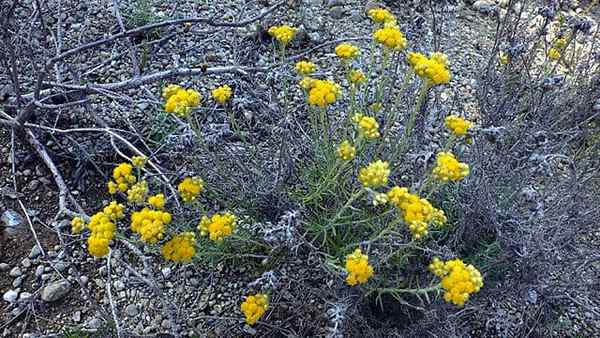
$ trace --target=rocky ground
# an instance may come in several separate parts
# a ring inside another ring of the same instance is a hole
[[[70,235],[69,218],[55,218],[57,194],[52,175],[27,146],[18,143],[15,149],[17,191],[13,184],[10,130],[0,129],[0,209],[4,230],[0,237],[0,328],[3,337],[83,336],[108,337],[114,328],[110,320],[114,310],[121,321],[119,329],[132,336],[167,336],[176,329],[185,336],[212,337],[267,336],[324,336],[336,328],[335,314],[342,299],[358,299],[359,294],[343,292],[343,280],[318,268],[323,258],[309,253],[257,258],[252,265],[240,265],[235,262],[215,264],[176,266],[165,263],[151,253],[152,271],[146,271],[135,255],[125,248],[115,250],[110,261],[93,259],[87,254],[84,237]],[[261,29],[274,23],[288,22],[301,27],[300,37],[291,50],[292,55],[305,55],[317,62],[325,75],[335,68],[331,52],[340,37],[350,37],[366,48],[371,26],[363,11],[371,4],[364,1],[322,0],[290,1],[292,11],[278,10],[257,24],[239,28],[216,28],[197,25],[161,31],[158,39],[165,39],[143,51],[146,72],[159,71],[174,64],[196,67],[206,63],[212,66],[237,64],[262,67],[273,63],[273,53]],[[414,49],[429,51],[436,45],[450,56],[454,75],[453,85],[437,94],[434,112],[445,115],[449,111],[466,111],[470,116],[477,117],[475,90],[478,80],[477,65],[487,62],[486,53],[491,47],[496,22],[492,13],[502,11],[503,2],[481,1],[444,5],[433,14],[426,1],[407,4],[391,1],[384,3],[396,14]],[[190,160],[184,156],[171,158],[186,136],[180,126],[160,123],[160,86],[150,85],[127,92],[133,101],[96,98],[91,107],[96,116],[86,115],[83,108],[64,109],[57,117],[56,126],[93,126],[98,116],[111,126],[127,126],[131,131],[148,137],[159,161],[185,166]],[[117,161],[108,142],[98,142],[93,136],[83,134],[76,140],[50,135],[44,141],[54,156],[74,196],[91,213],[110,199],[104,191],[104,170]],[[120,9],[132,24],[178,17],[216,15],[221,18],[246,17],[276,3],[268,0],[248,3],[241,1],[167,3],[147,0],[124,6]],[[493,318],[474,315],[475,320],[462,336],[480,336],[482,332],[499,337],[523,336],[519,323],[526,311],[539,311],[535,293],[525,291],[528,305],[510,297],[501,302],[489,296],[503,297],[502,292],[495,290],[481,296],[475,306],[486,307],[496,314]],[[110,5],[105,1],[73,2],[63,1],[64,11],[60,18],[65,28],[65,49],[118,29]],[[114,82],[132,77],[131,69],[125,44],[84,54],[77,61],[85,74],[99,82]],[[264,318],[265,324],[253,328],[244,324],[239,309],[239,300],[251,290],[257,290],[262,284],[282,290],[273,301],[278,306]],[[597,312],[577,309],[557,319],[557,337],[568,329],[585,335],[600,328]],[[372,313],[371,333],[382,337],[403,336],[405,325],[392,322],[405,319],[371,309],[346,309],[350,320],[355,313]],[[237,108],[240,113],[254,114],[268,106],[265,87],[248,88],[256,96],[237,100]],[[162,293],[162,298],[138,278],[126,261],[145,276],[152,275]],[[215,76],[209,79],[186,79],[190,84],[201,83],[206,89],[228,77]],[[264,80],[263,87],[277,82],[277,78],[258,75]],[[220,41],[213,38],[215,30],[232,38]],[[171,327],[168,312],[177,318],[178,329]],[[436,33],[431,30],[434,16],[441,28]],[[178,305],[165,311],[164,299]],[[256,104],[257,99],[265,99],[266,105]],[[345,336],[353,336],[350,328]]]

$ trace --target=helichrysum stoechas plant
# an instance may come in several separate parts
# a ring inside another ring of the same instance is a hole
[[[214,100],[218,103],[222,105],[228,102],[230,99],[233,93],[231,87],[227,85],[222,85],[212,90],[211,93]]]
[[[235,229],[236,225],[237,218],[232,214],[227,212],[222,214],[215,214],[211,217],[203,216],[198,226],[198,230],[202,236],[208,236],[211,240],[216,241],[222,241],[226,237],[232,234]]]
[[[115,234],[116,226],[107,215],[102,212],[98,212],[91,217],[88,227],[91,232],[87,242],[88,244],[88,252],[95,257],[102,257],[108,254],[110,241],[114,238]]]
[[[445,118],[445,125],[448,130],[455,136],[463,136],[467,134],[468,130],[473,127],[473,122],[468,121],[461,117],[456,115],[450,115]]]
[[[171,214],[165,211],[153,210],[144,207],[142,210],[131,213],[131,230],[139,234],[142,241],[153,245],[164,237],[165,230],[165,226],[171,222],[172,218]]]
[[[388,10],[383,8],[373,8],[375,9],[370,9],[367,14],[368,14],[369,18],[374,21],[374,22],[383,24],[383,23],[396,20],[395,16]]]
[[[143,168],[147,161],[147,158],[144,156],[133,156],[131,160],[131,164],[132,163],[134,167],[139,168]]]
[[[340,86],[332,81],[328,80],[313,80],[310,85],[310,89],[308,95],[308,102],[310,105],[317,106],[321,108],[325,108],[334,103],[338,98],[341,94],[341,90]]]
[[[338,146],[337,151],[338,156],[341,160],[346,161],[350,161],[354,159],[356,154],[356,148],[347,140],[345,140]]]
[[[360,135],[361,135],[366,139],[371,140],[376,139],[380,137],[379,129],[379,125],[375,118],[370,116],[366,116],[360,113],[356,113],[353,118],[353,121],[356,125]]]
[[[196,241],[195,236],[193,232],[185,232],[174,236],[167,242],[161,247],[161,252],[165,260],[172,261],[180,263],[185,263],[190,262],[195,254],[196,250],[195,251]]]
[[[380,43],[387,48],[391,50],[401,50],[405,49],[407,45],[407,41],[403,33],[396,27],[383,27],[374,32],[373,36],[376,42]]]
[[[273,26],[269,28],[268,33],[274,38],[283,46],[288,45],[297,33],[297,28],[292,27],[288,25],[281,25],[279,26]]]
[[[345,265],[345,269],[347,273],[346,281],[348,285],[353,286],[357,284],[362,284],[367,283],[368,279],[372,277],[374,271],[368,260],[368,256],[362,253],[361,249],[357,249],[351,254],[346,256]]]
[[[74,217],[71,221],[71,230],[72,234],[78,234],[82,232],[84,230],[85,226],[85,221],[80,217]]]
[[[316,66],[314,63],[307,61],[300,61],[296,63],[295,68],[296,72],[300,75],[304,76],[308,76],[316,71]]]
[[[199,92],[193,89],[184,89],[176,85],[168,85],[163,91],[163,98],[166,100],[164,108],[166,112],[175,114],[179,117],[186,117],[194,108],[198,107],[202,99],[202,98]]]
[[[335,52],[338,57],[344,60],[348,60],[352,59],[356,57],[360,54],[360,52],[359,48],[349,43],[342,43],[338,45],[337,45],[335,49]]]
[[[146,181],[139,181],[130,188],[127,192],[127,201],[133,204],[142,204],[145,202],[147,194],[148,194],[148,185]]]
[[[433,53],[430,58],[420,53],[416,53],[409,53],[407,59],[414,72],[426,82],[430,86],[446,84],[450,82],[451,78],[447,56],[442,53]]]
[[[459,162],[452,153],[448,152],[441,152],[437,154],[436,163],[432,173],[435,178],[444,182],[451,181],[458,181],[462,179],[468,175],[470,171],[468,164]]]
[[[401,212],[403,220],[412,234],[414,240],[418,240],[424,237],[428,234],[429,223],[433,221],[434,213],[434,208],[427,200],[409,192],[408,188],[395,186],[388,191],[387,195],[389,202],[397,207]],[[438,221],[441,221],[441,217],[438,213]]]
[[[190,202],[195,200],[204,189],[204,182],[201,178],[197,177],[186,177],[183,181],[179,183],[178,187],[178,191],[181,197],[184,202]]]
[[[105,206],[103,210],[103,213],[107,216],[113,221],[114,221],[118,220],[124,217],[124,212],[125,206],[122,204],[115,202],[117,201],[112,201],[109,205]]]
[[[472,265],[466,265],[461,259],[455,259],[443,262],[438,258],[434,258],[432,262],[429,266],[430,271],[442,279],[441,285],[444,290],[444,299],[449,302],[459,306],[464,306],[465,302],[469,299],[470,295],[479,291],[483,285],[483,279],[480,272]]]
[[[389,173],[390,175],[389,163],[379,160],[372,162],[366,167],[360,169],[359,173],[358,178],[362,185],[366,188],[377,188],[386,185],[388,181]]]
[[[162,193],[160,193],[149,197],[147,203],[152,207],[160,210],[164,209],[165,203],[165,195]]]
[[[137,180],[135,175],[133,173],[133,166],[128,163],[121,163],[113,169],[112,178],[108,183],[108,189],[110,194],[115,194],[119,191],[125,193],[129,189],[130,185],[135,184]]]
[[[245,317],[245,320],[248,325],[254,325],[264,314],[268,308],[269,304],[269,300],[267,294],[257,294],[248,296],[244,302],[240,306],[240,308],[243,313]]]

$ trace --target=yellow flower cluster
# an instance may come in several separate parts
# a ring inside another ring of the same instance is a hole
[[[241,310],[245,317],[246,323],[249,325],[253,325],[261,318],[268,308],[269,304],[268,295],[264,294],[249,295],[244,302],[240,306]]]
[[[172,219],[171,214],[165,211],[153,210],[144,207],[142,210],[131,213],[131,229],[140,235],[141,240],[147,243],[154,244],[163,238],[165,229],[165,225],[170,223]]]
[[[436,227],[440,227],[442,226],[447,222],[447,218],[443,210],[435,208],[433,209],[432,222]]]
[[[552,60],[559,60],[561,57],[561,52],[556,48],[550,48],[547,53],[549,59],[550,58]]]
[[[340,58],[344,60],[349,60],[354,58],[360,54],[359,48],[349,43],[341,43],[336,46],[335,51],[336,55]]]
[[[213,98],[217,103],[221,104],[225,104],[231,97],[233,92],[232,91],[231,87],[227,85],[223,85],[213,89],[211,93]]]
[[[402,217],[411,232],[413,239],[418,240],[422,238],[428,234],[428,223],[432,221],[435,213],[433,207],[427,199],[421,198],[418,195],[410,193],[407,188],[395,186],[389,190],[387,194],[389,201],[402,211]]]
[[[228,212],[222,214],[215,214],[211,217],[203,216],[198,226],[198,230],[203,237],[208,235],[211,240],[216,241],[221,241],[227,236],[231,235],[235,229],[236,223],[237,218],[232,214]]]
[[[193,108],[197,107],[200,103],[202,98],[199,92],[198,92],[193,89],[184,89],[176,85],[170,85],[163,90],[163,98],[166,100],[164,108],[166,112],[175,114],[180,117],[184,117],[188,115]]]
[[[197,177],[186,177],[178,186],[178,191],[180,195],[184,202],[189,202],[194,201],[203,190],[204,188],[204,182],[201,178]]]
[[[119,220],[120,219],[124,217],[124,212],[125,206],[122,204],[115,202],[117,201],[112,201],[109,205],[105,206],[103,210],[103,213],[107,216],[113,221]]]
[[[162,210],[164,208],[165,202],[165,195],[161,193],[157,194],[149,197],[147,203],[151,206],[156,209]]]
[[[298,61],[295,66],[295,70],[301,75],[306,76],[311,74],[315,72],[316,70],[316,66],[314,63],[307,61]]]
[[[562,37],[559,37],[554,40],[554,47],[560,50],[564,49],[567,45],[568,42],[566,38]]]
[[[351,254],[346,256],[345,269],[348,274],[346,281],[348,285],[353,286],[357,284],[365,284],[372,275],[374,271],[368,260],[368,256],[362,253],[361,249],[357,249]]]
[[[268,33],[273,37],[281,44],[285,46],[293,39],[298,29],[287,25],[283,25],[279,26],[273,26],[269,28]]]
[[[366,81],[366,77],[364,73],[360,70],[352,69],[348,74],[348,79],[351,83],[355,85],[359,85],[365,82]]]
[[[87,240],[88,246],[88,252],[95,257],[102,257],[109,253],[109,249],[108,247],[111,240],[114,238],[116,226],[107,215],[102,212],[98,212],[91,217],[88,226],[91,232],[91,233]]]
[[[194,232],[184,232],[175,236],[167,242],[161,247],[161,252],[165,260],[177,262],[182,263],[190,262],[192,258],[195,254],[195,246],[196,242]]]
[[[380,137],[379,129],[379,125],[375,118],[370,116],[366,116],[360,113],[356,113],[353,118],[353,121],[356,125],[360,134],[367,139],[371,140],[376,139]]]
[[[366,168],[361,168],[359,172],[358,178],[359,180],[365,188],[375,188],[380,187],[387,184],[389,175],[390,174],[389,163],[379,160],[370,163]]]
[[[386,193],[375,193],[373,196],[373,200],[372,202],[374,206],[384,205],[388,203],[389,199]]]
[[[146,198],[148,191],[148,185],[146,181],[139,181],[139,182],[133,185],[127,192],[127,198],[130,203],[137,204],[143,204],[146,199]]]
[[[377,23],[383,23],[396,20],[395,16],[388,10],[383,8],[373,8],[375,9],[370,9],[367,13],[370,19]]]
[[[306,91],[310,90],[312,88],[313,82],[316,80],[312,78],[307,76],[308,77],[304,77],[301,81],[299,81],[298,85]]]
[[[108,183],[108,189],[110,194],[115,194],[119,191],[124,193],[128,190],[130,185],[134,184],[136,182],[136,178],[133,174],[133,168],[131,164],[127,163],[121,163],[113,169],[112,178]]]
[[[436,85],[447,84],[451,79],[451,75],[448,66],[448,59],[445,54],[437,52],[432,54],[430,58],[420,53],[414,53],[409,53],[407,58],[410,65],[416,74],[423,79],[430,85]]]
[[[374,32],[373,36],[376,42],[377,42],[392,50],[401,50],[405,49],[407,45],[407,41],[403,33],[396,27],[392,26],[393,27],[384,27],[379,29]]]
[[[82,232],[84,230],[85,226],[85,221],[80,217],[74,217],[71,221],[71,232],[74,234],[78,234]]]
[[[505,65],[509,64],[511,60],[510,55],[504,52],[500,52],[499,55],[499,60],[500,64]]]
[[[473,123],[468,121],[461,117],[456,115],[450,115],[445,118],[445,124],[446,128],[450,130],[455,136],[464,136],[471,127],[472,129]]]
[[[137,168],[143,168],[147,161],[147,158],[144,156],[133,156],[131,159],[131,163]]]
[[[308,102],[310,105],[317,106],[321,108],[325,108],[334,103],[341,94],[340,86],[332,81],[328,80],[314,80],[310,82],[310,87],[308,95]]]
[[[432,262],[429,266],[430,271],[442,279],[441,286],[445,290],[444,297],[445,300],[459,306],[464,306],[465,302],[469,299],[470,294],[478,292],[483,286],[483,279],[480,272],[472,265],[466,265],[461,259],[455,259],[443,262],[438,258],[434,258]]]
[[[441,152],[437,154],[436,166],[433,170],[433,176],[437,179],[445,182],[450,181],[458,181],[462,179],[468,175],[470,171],[468,164],[459,162],[452,153],[446,152]]]
[[[345,140],[339,145],[337,149],[337,153],[339,158],[345,161],[349,161],[354,159],[356,154],[356,148],[347,140]]]

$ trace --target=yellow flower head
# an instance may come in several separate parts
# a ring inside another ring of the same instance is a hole
[[[307,61],[300,61],[296,63],[295,68],[295,69],[299,75],[305,76],[309,75],[315,72],[316,70],[316,66],[314,63]]]
[[[237,218],[232,214],[227,212],[223,214],[215,214],[211,217],[203,216],[198,226],[198,230],[203,237],[208,235],[211,240],[216,241],[222,241],[226,237],[232,234],[235,229],[236,225]]]
[[[395,186],[387,192],[387,196],[390,202],[391,203],[401,210],[403,220],[413,235],[413,239],[418,240],[427,235],[428,233],[429,223],[441,220],[441,216],[445,218],[442,211],[434,208],[428,200],[424,198],[420,198],[418,195],[410,193],[407,188]]]
[[[249,325],[254,325],[264,314],[269,306],[269,302],[267,294],[257,294],[248,296],[244,302],[240,306],[240,308],[243,313],[245,317],[246,323]]]
[[[190,202],[195,200],[198,196],[204,189],[204,182],[201,178],[197,177],[186,177],[178,186],[178,191],[180,195],[184,202]]]
[[[130,203],[137,204],[141,204],[145,202],[147,194],[148,194],[148,185],[146,181],[139,181],[139,182],[133,185],[127,192],[127,198]]]
[[[165,195],[162,193],[160,193],[149,197],[147,201],[149,205],[156,209],[160,210],[164,209],[165,203]]]
[[[107,215],[103,212],[98,212],[90,217],[90,221],[88,225],[89,230],[91,231],[91,235],[101,238],[103,238],[109,241],[113,239],[115,234],[116,226]]]
[[[377,42],[392,50],[401,50],[406,49],[407,41],[404,35],[398,28],[392,27],[384,27],[374,32],[373,36],[376,42]]]
[[[360,70],[358,70],[354,69],[350,71],[348,75],[348,79],[351,83],[355,85],[359,85],[365,82],[366,81],[366,77],[364,73]]]
[[[358,113],[354,115],[353,120],[360,134],[367,139],[370,140],[376,139],[380,137],[379,129],[379,125],[375,118],[370,116],[366,116],[362,114]]]
[[[430,84],[428,85],[439,85],[448,83],[451,79],[451,75],[448,66],[448,59],[446,55],[442,53],[433,53],[431,58],[428,58],[424,55],[420,53],[409,53],[407,58],[410,65],[418,76],[422,78]]]
[[[440,227],[444,225],[447,221],[447,217],[445,215],[444,211],[440,209],[434,208],[433,211],[432,218],[432,222],[436,227]]]
[[[93,234],[88,237],[87,244],[88,251],[92,256],[97,257],[103,257],[107,255],[109,251],[109,243],[110,241],[105,238]]]
[[[232,94],[232,88],[227,85],[223,85],[213,89],[211,93],[214,100],[220,104],[225,104],[231,98]]]
[[[195,108],[199,105],[202,99],[200,93],[192,89],[187,89],[179,88],[175,93],[169,96],[166,100],[164,108],[166,112],[175,114],[179,117],[185,117]]]
[[[105,206],[103,210],[103,213],[107,216],[113,221],[120,219],[124,217],[124,212],[125,206],[122,204],[115,202],[117,201],[112,201],[109,205]]]
[[[174,84],[170,84],[164,88],[163,87],[162,96],[164,100],[168,100],[171,96],[175,95],[178,91],[182,89],[179,85]]]
[[[132,165],[137,168],[143,168],[147,161],[147,158],[144,156],[133,156],[131,160]]]
[[[465,264],[462,260],[458,259],[451,260],[443,262],[435,257],[428,269],[437,276],[442,278],[441,284],[443,289],[445,290],[444,297],[445,300],[458,306],[464,306],[465,302],[469,299],[470,294],[478,292],[483,286],[483,279],[480,272],[474,266]]]
[[[344,60],[348,60],[354,58],[360,54],[359,48],[349,43],[342,43],[338,45],[337,45],[335,49],[335,52],[337,56]]]
[[[550,48],[547,54],[549,59],[550,58],[552,60],[559,60],[561,57],[561,53],[558,49],[554,48]]]
[[[268,33],[273,37],[281,44],[285,46],[293,39],[298,29],[287,25],[283,25],[279,26],[273,26],[269,28]]]
[[[387,194],[385,193],[375,193],[373,197],[373,202],[372,202],[374,206],[384,205],[388,203],[389,199]]]
[[[190,262],[192,258],[195,254],[195,247],[196,243],[195,236],[193,232],[184,232],[175,236],[167,242],[161,247],[161,252],[165,260],[170,261],[181,263],[185,263]]]
[[[554,42],[554,47],[560,50],[564,49],[566,46],[568,42],[564,37],[558,37]]]
[[[365,188],[377,188],[387,184],[389,175],[390,174],[389,163],[379,160],[370,163],[366,168],[361,168],[359,172],[358,178],[359,180]]]
[[[500,52],[499,55],[499,61],[501,65],[508,65],[510,62],[510,58],[509,54],[508,54],[504,52]]]
[[[349,161],[354,159],[356,154],[356,148],[347,140],[345,140],[339,145],[337,149],[337,153],[339,158],[345,161]]]
[[[304,77],[301,81],[299,81],[298,85],[302,88],[307,91],[311,89],[313,85],[314,81],[316,81],[316,80],[312,78],[307,76],[308,77]]]
[[[462,136],[466,135],[468,130],[474,126],[472,122],[468,121],[461,117],[456,115],[450,115],[445,118],[445,124],[446,128],[456,136]]]
[[[444,182],[451,181],[457,181],[462,179],[469,174],[469,165],[464,163],[459,162],[452,153],[446,152],[440,152],[437,156],[436,162],[436,166],[433,170],[433,175],[435,178]]]
[[[394,15],[388,10],[383,8],[373,8],[375,9],[370,9],[367,13],[370,19],[377,23],[384,23],[390,21],[395,21],[396,19]]]
[[[109,193],[114,194],[119,191],[124,193],[128,190],[130,185],[134,184],[136,182],[136,178],[133,174],[133,168],[131,164],[127,163],[121,163],[113,169],[112,180],[108,182],[108,187]]]
[[[165,226],[171,222],[172,218],[171,214],[167,212],[158,210],[152,210],[144,207],[142,210],[131,213],[131,229],[140,235],[140,238],[143,242],[153,244],[164,238]]]
[[[362,253],[361,249],[357,249],[351,254],[346,256],[345,269],[348,275],[346,279],[347,284],[351,286],[358,284],[363,284],[367,282],[370,277],[372,277],[374,271],[368,260],[368,256]]]
[[[334,103],[341,94],[341,90],[339,85],[331,81],[327,80],[313,80],[308,95],[308,102],[310,105],[317,106],[321,108],[325,108]]]
[[[71,221],[71,230],[72,234],[78,234],[82,232],[84,230],[85,226],[85,221],[80,217],[74,217]]]

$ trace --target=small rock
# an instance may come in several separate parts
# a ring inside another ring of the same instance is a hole
[[[474,2],[472,6],[473,8],[483,14],[491,14],[497,11],[497,7],[496,3],[492,0],[479,0],[475,2]]]
[[[24,229],[24,222],[23,218],[20,214],[13,210],[7,210],[1,215],[0,220],[4,223],[6,234],[13,235],[20,230]]]
[[[169,320],[168,319],[164,319],[161,323],[161,327],[164,329],[169,329],[171,325]]]
[[[31,293],[27,292],[22,292],[19,297],[19,300],[25,302],[30,300],[34,297],[33,296]]]
[[[122,281],[118,280],[114,282],[114,286],[117,291],[121,291],[121,290],[125,289],[125,285]]]
[[[27,187],[30,191],[34,191],[37,190],[40,185],[40,181],[36,179],[35,179],[31,181],[30,181]]]
[[[41,250],[37,244],[33,246],[28,257],[31,259],[34,259],[41,255]]]
[[[84,285],[86,285],[88,283],[89,279],[87,276],[81,276],[80,278],[80,282]]]
[[[31,262],[29,258],[25,258],[21,261],[21,265],[26,268],[28,268],[32,266]]]
[[[171,274],[171,269],[168,267],[164,267],[166,268],[161,269],[161,272],[164,277],[164,278],[168,278]]]
[[[81,320],[81,311],[75,311],[73,314],[72,318],[74,322],[80,322]]]
[[[0,263],[0,271],[6,271],[10,269],[10,265],[6,263]]]
[[[330,11],[330,16],[334,19],[340,19],[344,17],[345,16],[344,11],[345,10],[341,7],[333,7]]]
[[[58,262],[54,264],[54,268],[58,271],[62,273],[63,272],[67,269],[67,264],[63,262]]]
[[[13,282],[12,285],[14,288],[18,288],[22,285],[23,281],[23,276],[21,276],[17,277]]]
[[[134,317],[138,315],[139,313],[137,305],[133,304],[129,304],[125,309],[126,314],[131,317]]]
[[[20,268],[16,266],[9,272],[9,275],[12,277],[17,277],[22,275],[22,272]]]
[[[92,318],[94,319],[89,320],[85,325],[86,328],[93,329],[98,329],[103,326],[103,322],[101,319],[97,318]]]
[[[69,282],[65,280],[62,280],[48,285],[42,289],[41,296],[42,300],[49,302],[53,302],[58,300],[66,296],[71,290],[71,286]]]
[[[17,300],[18,296],[18,292],[14,290],[9,290],[3,294],[3,300],[10,303],[14,303]]]

